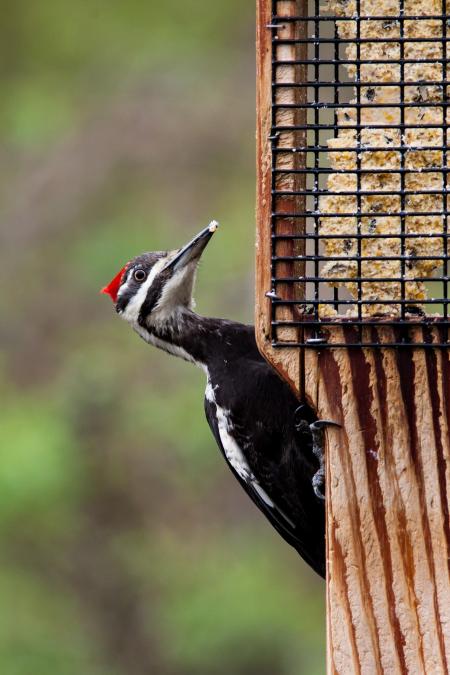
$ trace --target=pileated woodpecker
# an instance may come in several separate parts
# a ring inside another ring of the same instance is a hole
[[[216,441],[230,468],[249,496],[283,537],[319,575],[325,576],[325,523],[323,494],[323,460],[320,450],[321,422],[317,423],[311,410],[306,406],[301,406],[289,387],[260,355],[255,340],[254,327],[222,319],[202,317],[193,311],[193,291],[197,268],[202,253],[217,227],[214,221],[183,247],[174,251],[145,253],[131,260],[102,291],[112,298],[117,312],[147,342],[200,367],[206,373],[205,409],[208,422]]]

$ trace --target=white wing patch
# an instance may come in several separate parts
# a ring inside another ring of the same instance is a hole
[[[257,479],[252,479],[251,482],[252,486],[254,489],[263,500],[266,504],[275,509],[275,505],[266,492],[259,484],[256,480]],[[290,520],[289,522],[292,524]],[[288,520],[290,519],[285,518]]]
[[[259,484],[250,467],[243,452],[236,441],[230,433],[233,427],[230,421],[229,412],[216,404],[216,413],[218,424],[219,434],[226,457],[231,465],[242,479],[251,484],[255,491],[260,497],[269,507],[274,508],[275,506],[265,490]]]
[[[232,426],[229,417],[229,412],[216,404],[216,415],[218,423],[219,434],[227,459],[240,477],[248,481],[254,479],[254,477],[246,459],[241,449],[238,445],[236,441],[230,433]]]
[[[205,397],[208,402],[216,404],[215,393],[215,392],[219,387],[219,385],[217,385],[213,386],[209,378],[209,374],[207,371],[207,385],[205,391]]]
[[[205,396],[206,400],[215,405],[219,434],[224,451],[227,459],[240,477],[247,481],[254,479],[254,477],[246,459],[240,447],[230,433],[230,429],[232,429],[232,425],[230,421],[230,413],[216,403],[215,392],[219,385],[213,386],[208,373],[207,376],[207,385],[205,391]]]
[[[233,427],[230,418],[230,412],[217,404],[215,396],[215,390],[219,387],[212,385],[208,375],[207,384],[205,392],[205,396],[207,400],[215,405],[219,434],[226,457],[228,461],[240,477],[253,487],[255,491],[267,506],[277,510],[289,524],[293,529],[295,526],[291,519],[282,511],[278,508],[266,492],[258,482],[250,467],[242,450],[231,434]]]

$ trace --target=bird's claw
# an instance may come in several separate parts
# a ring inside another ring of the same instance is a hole
[[[314,475],[312,479],[312,486],[315,494],[317,498],[321,500],[325,500],[325,471],[323,465]]]
[[[310,424],[304,416],[302,417],[299,415],[308,407],[304,404],[299,405],[294,412],[294,426],[297,431],[301,432],[310,431]]]
[[[314,432],[320,431],[327,426],[333,426],[340,427],[342,426],[338,423],[330,420],[316,420],[316,421],[310,424],[309,426],[313,434],[314,434]]]
[[[325,463],[324,440],[323,430],[328,426],[341,427],[339,423],[329,420],[317,420],[311,423],[301,415],[307,406],[302,403],[294,412],[294,425],[296,430],[300,432],[310,432],[312,437],[312,451],[319,463],[319,468],[312,478],[312,486],[317,499],[325,500]]]
[[[308,425],[312,435],[313,446],[312,449],[314,456],[319,460],[319,469],[314,475],[312,481],[313,490],[317,498],[324,500],[325,498],[325,493],[324,489],[325,485],[325,463],[324,440],[323,431],[325,427],[330,426],[341,427],[339,423],[329,420],[318,420]]]

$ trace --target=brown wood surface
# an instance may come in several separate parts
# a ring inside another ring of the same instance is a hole
[[[342,429],[330,429],[327,434],[327,538],[328,580],[327,589],[328,673],[446,674],[450,672],[450,580],[449,573],[450,539],[449,507],[450,493],[450,355],[448,350],[413,348],[326,349],[317,354],[309,353],[306,360],[306,388],[314,398],[318,416],[340,422]],[[355,339],[352,328],[333,328],[331,340],[351,342]],[[392,338],[388,328],[376,329],[382,341]],[[438,328],[427,336],[439,339]]]

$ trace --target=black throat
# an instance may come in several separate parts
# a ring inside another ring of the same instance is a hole
[[[148,342],[172,354],[209,369],[220,362],[230,361],[241,356],[245,353],[254,358],[261,359],[256,346],[253,326],[246,325],[222,319],[203,317],[187,309],[183,309],[172,315],[167,321],[147,323],[140,334]]]

